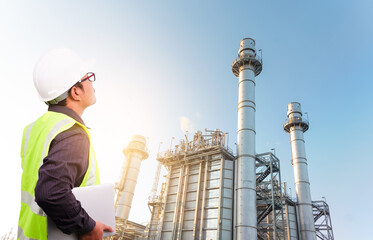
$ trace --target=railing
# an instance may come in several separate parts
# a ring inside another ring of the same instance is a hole
[[[303,132],[307,131],[309,127],[309,122],[307,118],[297,117],[290,117],[292,118],[287,118],[285,119],[285,123],[283,125],[284,130],[287,132],[291,131],[290,130],[290,127],[298,124],[303,128]]]
[[[236,62],[242,59],[243,60],[245,60],[254,59],[258,61],[262,64],[263,64],[262,59],[259,55],[256,54],[255,56],[251,57],[250,57],[246,55],[237,57],[237,59],[236,57],[232,63],[232,67],[234,66]]]
[[[291,123],[300,123],[302,122],[307,124],[308,126],[309,124],[309,120],[307,118],[297,117],[293,117],[291,118],[286,118],[285,121],[284,125]]]
[[[234,59],[233,63],[232,64],[232,70],[235,76],[236,74],[237,78],[239,74],[239,69],[242,64],[246,62],[251,62],[254,64],[255,68],[255,70],[254,71],[256,76],[260,74],[262,70],[262,66],[263,64],[262,59],[259,55],[251,56],[246,55],[242,55]]]
[[[162,158],[167,158],[172,157],[178,155],[183,155],[205,150],[214,147],[218,146],[223,148],[233,155],[234,155],[233,151],[226,143],[226,137],[227,133],[223,133],[222,131],[218,130],[216,131],[209,131],[210,134],[202,135],[201,132],[197,132],[194,136],[193,140],[186,143],[183,139],[179,145],[175,145],[175,147],[160,153],[157,158],[161,159]]]
[[[226,146],[225,149],[230,153],[233,155],[234,155],[234,153],[232,149],[228,146]]]

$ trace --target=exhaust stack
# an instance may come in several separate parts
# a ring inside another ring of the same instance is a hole
[[[253,240],[257,239],[257,222],[256,199],[256,169],[255,164],[256,160],[255,139],[256,134],[255,129],[255,113],[256,109],[255,98],[255,77],[261,73],[262,69],[262,61],[256,53],[255,44],[255,40],[251,38],[244,38],[240,43],[240,47],[238,53],[238,58],[235,59],[232,65],[232,70],[235,76],[239,77],[238,116],[237,143],[237,161],[235,165],[237,174],[235,186],[235,230],[236,240],[248,239]]]
[[[148,159],[148,150],[146,146],[146,140],[144,136],[138,135],[134,135],[131,141],[128,145],[123,151],[126,157],[126,160],[123,167],[120,182],[117,187],[118,191],[116,200],[115,204],[116,208],[116,216],[124,221],[128,220],[128,218],[130,211],[133,197],[142,160]]]
[[[294,177],[299,215],[300,229],[301,239],[306,240],[316,240],[315,224],[314,223],[310,185],[308,174],[307,161],[305,151],[305,143],[303,135],[309,128],[309,124],[307,120],[302,119],[301,105],[297,102],[288,103],[287,119],[284,125],[284,130],[291,135],[290,136],[292,157],[292,163],[294,170]]]

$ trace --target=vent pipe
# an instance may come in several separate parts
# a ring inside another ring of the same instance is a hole
[[[262,69],[262,60],[256,53],[255,44],[255,40],[251,38],[244,38],[240,43],[240,47],[238,53],[238,57],[233,61],[232,68],[233,74],[239,78],[238,85],[239,92],[238,99],[238,118],[237,141],[237,151],[236,170],[237,174],[236,179],[235,194],[236,198],[235,203],[235,235],[237,240],[249,239],[252,240],[257,240],[257,222],[256,199],[256,169],[255,164],[256,160],[255,139],[256,134],[255,127],[255,113],[256,109],[255,98],[255,77],[261,73]]]
[[[122,169],[122,172],[120,182],[117,187],[118,191],[115,205],[116,207],[116,216],[124,221],[128,220],[129,215],[131,207],[138,176],[142,160],[148,159],[148,150],[146,146],[146,140],[144,136],[138,135],[134,135],[131,141],[128,145],[123,151],[126,157],[126,160]]]
[[[290,136],[292,157],[292,163],[294,171],[294,177],[296,192],[300,226],[301,240],[316,240],[315,224],[314,223],[310,185],[308,174],[307,162],[305,150],[305,143],[303,133],[307,131],[309,127],[308,120],[302,118],[301,104],[297,102],[292,102],[288,104],[287,120],[284,125],[284,130],[291,135]]]

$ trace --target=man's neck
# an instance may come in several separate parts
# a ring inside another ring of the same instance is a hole
[[[75,112],[76,112],[81,118],[85,109],[76,102],[69,101],[66,103],[66,107],[70,108],[71,109]]]
[[[70,108],[66,106],[50,105],[49,104],[48,111],[51,111],[61,113],[66,115],[74,119],[84,125],[85,125],[84,121],[82,119],[75,111]]]

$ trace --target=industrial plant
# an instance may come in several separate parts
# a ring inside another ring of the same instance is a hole
[[[329,207],[325,200],[312,200],[309,181],[305,148],[304,134],[309,128],[308,119],[303,117],[300,102],[288,103],[287,118],[283,126],[284,131],[290,135],[291,151],[296,193],[296,199],[288,195],[286,183],[282,182],[281,175],[280,160],[273,152],[257,153],[255,148],[256,144],[255,114],[256,110],[255,95],[256,77],[261,73],[263,64],[262,57],[257,54],[254,39],[246,38],[241,41],[238,56],[232,63],[233,74],[238,78],[238,118],[236,155],[228,146],[226,133],[220,129],[197,131],[191,140],[187,136],[171,149],[157,155],[158,165],[151,194],[148,204],[152,214],[146,227],[127,220],[141,162],[148,157],[145,138],[137,135],[124,151],[127,158],[123,171],[121,182],[117,184],[116,213],[117,228],[116,235],[111,239],[138,239],[165,240],[188,239],[201,240],[205,239],[238,240],[314,240],[318,239],[329,240],[334,239]],[[167,171],[165,181],[160,182],[160,172],[162,165]]]
[[[187,135],[175,146],[157,155],[158,164],[151,193],[149,197],[148,206],[151,212],[149,222],[146,226],[128,220],[142,161],[147,159],[149,155],[145,136],[135,135],[123,152],[126,157],[120,175],[120,181],[116,183],[115,212],[116,228],[115,235],[107,238],[111,240],[134,240],[138,239],[161,240],[308,240],[334,240],[329,207],[325,200],[313,200],[311,196],[310,181],[308,175],[308,163],[305,150],[304,134],[309,128],[308,119],[303,116],[300,102],[290,102],[287,107],[287,117],[283,127],[284,131],[290,135],[291,153],[291,162],[293,166],[296,197],[292,198],[287,191],[288,187],[281,177],[280,159],[272,152],[256,153],[256,139],[255,116],[256,109],[255,94],[256,78],[262,71],[262,57],[258,55],[255,46],[255,39],[245,38],[241,41],[237,57],[232,64],[232,72],[238,79],[238,118],[236,148],[235,152],[228,146],[227,133],[219,129],[198,131],[189,140]],[[168,172],[161,182],[161,171],[162,165]],[[14,239],[11,231],[2,239]]]

